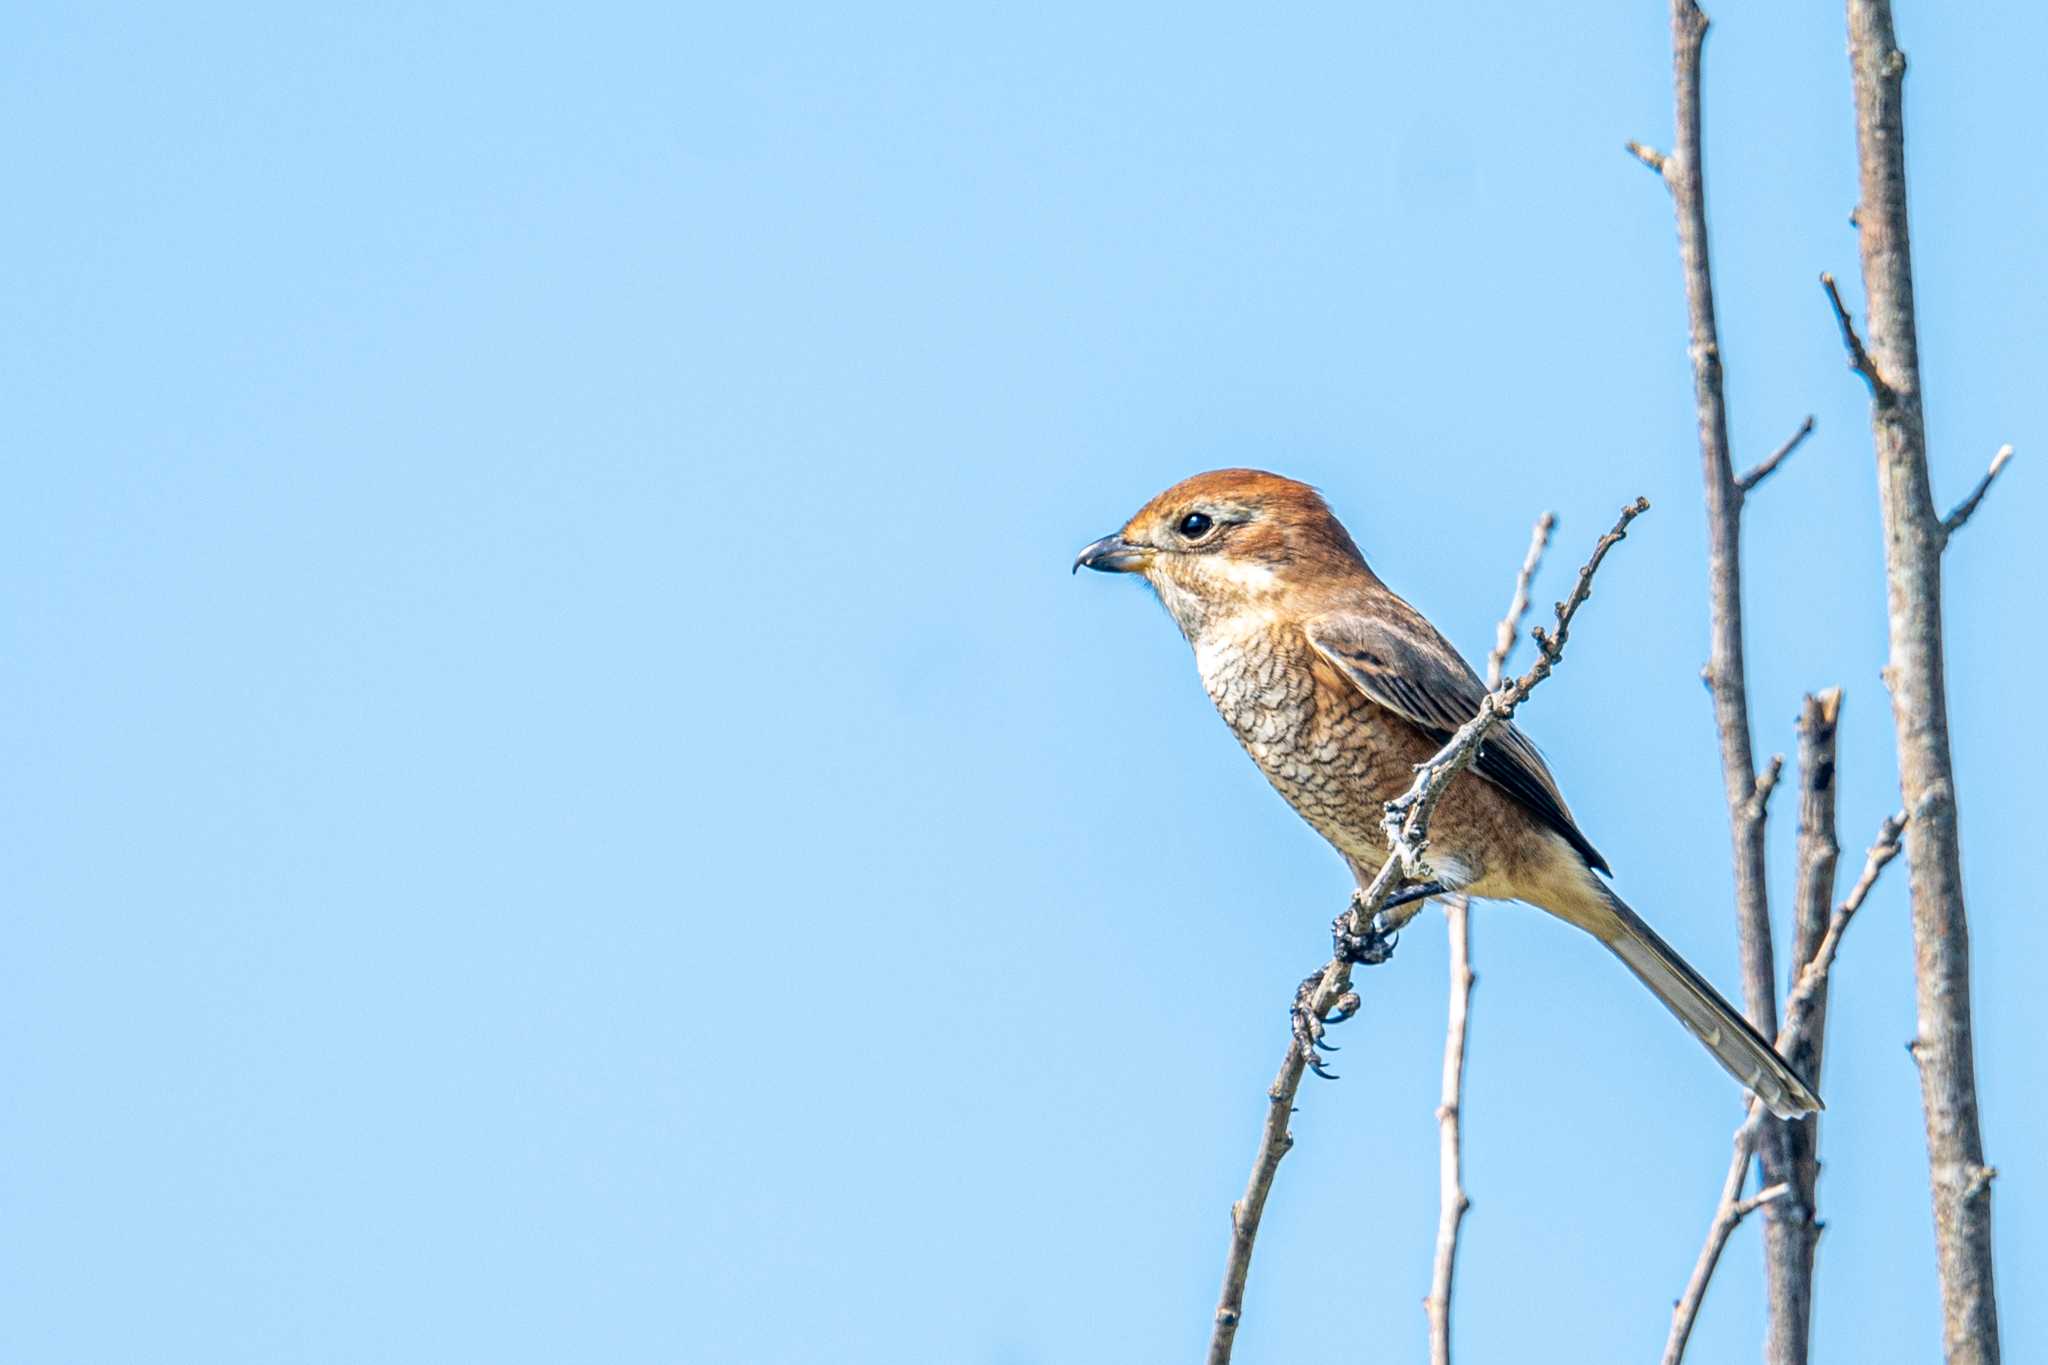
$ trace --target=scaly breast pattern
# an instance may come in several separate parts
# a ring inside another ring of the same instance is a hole
[[[1206,633],[1195,649],[1203,682],[1219,712],[1275,788],[1308,823],[1348,857],[1374,868],[1385,858],[1385,842],[1379,824],[1382,803],[1403,791],[1412,779],[1412,764],[1429,755],[1421,736],[1351,688],[1319,684],[1313,665],[1314,650],[1298,632],[1275,622]]]

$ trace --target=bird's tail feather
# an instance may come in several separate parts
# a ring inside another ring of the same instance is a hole
[[[1708,1049],[1723,1068],[1758,1097],[1779,1119],[1795,1118],[1824,1108],[1819,1097],[1776,1052],[1772,1045],[1634,911],[1602,886],[1614,915],[1615,933],[1596,932],[1613,952]]]

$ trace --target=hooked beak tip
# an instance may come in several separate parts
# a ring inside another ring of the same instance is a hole
[[[1117,534],[1101,538],[1082,549],[1074,561],[1071,572],[1077,572],[1082,566],[1101,572],[1137,572],[1150,559],[1150,552],[1143,547],[1130,545]]]

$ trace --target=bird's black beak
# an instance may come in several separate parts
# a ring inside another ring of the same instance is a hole
[[[1098,540],[1087,546],[1077,555],[1073,565],[1074,573],[1083,566],[1102,572],[1140,572],[1149,562],[1153,554],[1149,548],[1131,545],[1118,535],[1111,535]]]

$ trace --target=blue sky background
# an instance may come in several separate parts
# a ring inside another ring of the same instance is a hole
[[[1737,986],[1722,801],[1706,698],[1703,526],[1670,207],[1622,141],[1670,142],[1665,6],[1034,7],[30,6],[0,45],[7,489],[0,503],[0,846],[7,949],[0,957],[0,1356],[12,1361],[1177,1361],[1199,1353],[1294,982],[1322,960],[1347,878],[1229,741],[1173,628],[1131,583],[1067,576],[1072,553],[1185,473],[1249,462],[1321,484],[1387,578],[1479,657],[1538,511],[1563,518],[1538,601],[1550,601],[1624,499],[1656,504],[1605,574],[1563,669],[1524,713],[1626,895],[1725,989]],[[2043,1031],[2048,932],[2028,889],[2042,747],[2026,716],[2048,657],[2037,615],[2044,180],[2029,169],[2048,16],[2002,3],[1961,22],[1903,6],[1929,433],[1942,501],[1960,498],[2004,440],[2021,458],[1949,556],[1950,669],[2007,1356],[2048,1354]],[[1875,495],[1864,396],[1845,366],[1814,275],[1856,280],[1851,107],[1837,10],[1729,2],[1708,47],[1710,187],[1735,444],[1753,460],[1815,412],[1818,434],[1752,504],[1750,642],[1758,747],[1789,751],[1801,691],[1843,684],[1842,885],[1895,797]],[[1651,1359],[1699,1245],[1738,1115],[1737,1091],[1597,946],[1522,908],[1480,912],[1458,1332],[1470,1359]],[[1434,916],[1367,983],[1337,1083],[1308,1088],[1253,1275],[1242,1359],[1298,1360],[1342,1342],[1421,1361],[1445,970]],[[1848,940],[1829,1021],[1818,1360],[1932,1359],[1938,1343],[1902,877],[1890,878]],[[1696,1358],[1749,1359],[1761,1337],[1756,1235],[1744,1231],[1707,1303]],[[1770,827],[1782,910],[1795,812],[1785,800]]]

